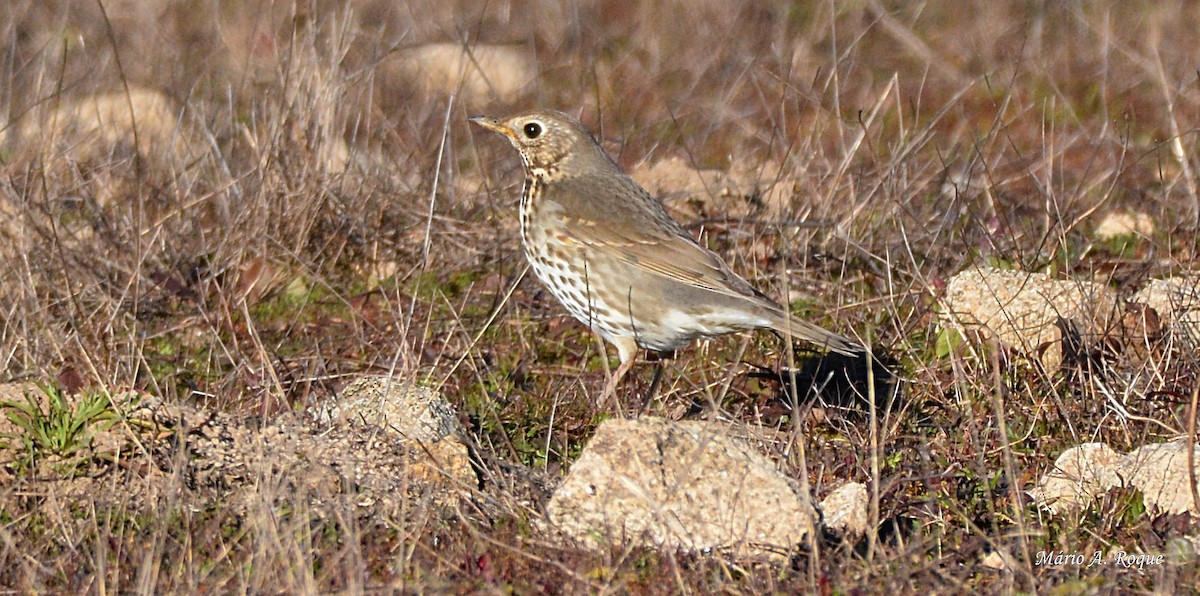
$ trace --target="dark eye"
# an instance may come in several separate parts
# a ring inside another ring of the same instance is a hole
[[[529,139],[536,139],[542,132],[542,127],[539,123],[533,122],[529,122],[524,125],[523,130],[524,135]]]

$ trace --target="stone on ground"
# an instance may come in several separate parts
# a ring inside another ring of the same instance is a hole
[[[1132,487],[1141,492],[1147,511],[1156,514],[1175,514],[1189,512],[1193,515],[1200,515],[1200,511],[1189,486],[1188,446],[1185,440],[1143,446],[1121,456],[1102,443],[1089,443],[1066,450],[1030,493],[1036,503],[1055,513],[1086,507],[1111,488]],[[1200,458],[1200,445],[1196,445],[1197,457]]]
[[[863,536],[869,530],[869,512],[870,498],[867,488],[864,484],[855,482],[848,482],[831,493],[821,502],[819,508],[822,513],[822,521],[827,528],[843,535],[856,536]]]
[[[1045,274],[986,268],[974,268],[956,274],[947,285],[943,322],[951,328],[979,332],[985,336],[996,339],[1002,346],[1019,351],[1037,359],[1048,371],[1057,368],[1062,363],[1063,347],[1061,321],[1077,330],[1084,341],[1104,333],[1116,314],[1117,302],[1112,291],[1104,285],[1083,280],[1056,280]]]
[[[789,552],[813,530],[816,512],[809,498],[766,457],[754,451],[747,442],[730,437],[726,425],[708,422],[675,422],[659,418],[643,418],[639,420],[610,420],[603,423],[550,501],[546,510],[551,524],[583,546],[603,550],[615,543],[631,542],[661,548],[694,551],[717,549],[736,555],[777,556]]]

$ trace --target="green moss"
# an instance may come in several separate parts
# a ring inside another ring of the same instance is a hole
[[[232,368],[222,355],[213,351],[213,343],[193,341],[186,331],[182,332],[163,334],[147,340],[142,347],[142,356],[149,374],[153,380],[153,384],[161,388],[176,388],[178,397],[187,397],[193,388],[207,387],[211,383],[218,383]]]
[[[255,321],[260,323],[274,321],[282,318],[298,321],[306,321],[305,317],[312,317],[307,307],[325,294],[319,286],[311,286],[303,276],[297,276],[280,289],[272,293],[263,300],[252,306],[250,310],[252,316]]]
[[[801,297],[792,300],[789,304],[789,311],[794,315],[798,317],[805,318],[820,314],[820,304],[811,298],[805,297]]]
[[[1116,258],[1125,259],[1135,258],[1138,254],[1145,244],[1145,240],[1141,235],[1134,233],[1111,237],[1100,241],[1095,246],[1096,249],[1104,253],[1111,255]]]

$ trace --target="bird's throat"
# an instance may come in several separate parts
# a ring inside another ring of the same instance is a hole
[[[525,178],[522,191],[519,210],[521,240],[524,246],[528,248],[533,240],[530,233],[545,185],[544,179],[529,172]]]

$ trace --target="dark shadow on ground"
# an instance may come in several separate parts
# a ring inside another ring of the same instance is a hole
[[[797,353],[795,359],[796,369],[781,367],[777,369],[758,366],[746,376],[769,381],[777,390],[775,400],[788,410],[798,406],[812,405],[862,411],[869,410],[871,396],[870,389],[873,384],[876,407],[880,410],[899,409],[902,404],[903,393],[896,374],[897,360],[881,349],[876,349],[874,353],[849,356],[834,353],[810,355]],[[793,386],[797,397],[793,399]]]

